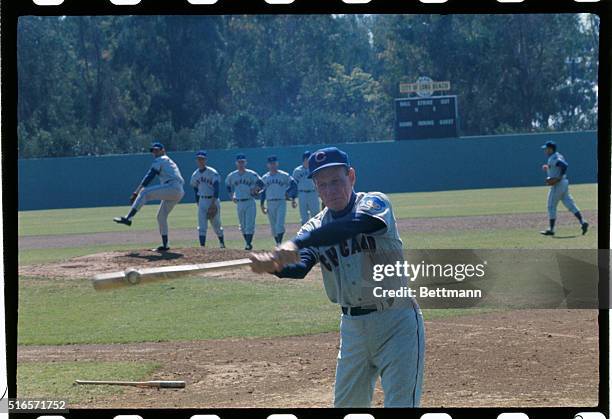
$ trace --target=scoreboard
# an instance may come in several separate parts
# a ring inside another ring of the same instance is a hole
[[[395,140],[401,140],[458,137],[458,125],[457,96],[453,95],[441,96],[419,97],[401,98],[395,99],[396,118],[395,119]]]

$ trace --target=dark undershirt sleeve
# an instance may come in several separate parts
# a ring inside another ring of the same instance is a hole
[[[213,184],[213,185],[214,190],[213,195],[216,200],[219,196],[219,182],[217,181],[216,180]]]
[[[560,167],[561,173],[562,175],[565,174],[568,166],[567,164],[561,161],[558,161],[556,164],[556,166]]]
[[[141,185],[145,187],[160,173],[158,171],[152,168],[147,172],[147,173],[141,182]]]
[[[381,219],[365,214],[356,214],[352,220],[333,222],[308,232],[306,232],[292,240],[300,249],[311,247],[332,246],[359,234],[368,234],[386,228],[386,223]]]

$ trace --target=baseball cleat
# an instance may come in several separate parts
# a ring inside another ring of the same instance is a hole
[[[150,249],[152,250],[150,251],[163,252],[170,250],[170,248],[166,246],[160,246],[154,249]]]
[[[540,231],[540,235],[541,234],[545,236],[554,236],[555,232],[550,230],[546,230],[544,231]]]
[[[585,222],[584,221],[581,227],[582,231],[582,235],[585,235],[587,233],[589,225],[589,223]]]
[[[113,221],[117,223],[122,224],[129,226],[131,226],[132,222],[131,220],[125,217],[117,217],[113,218]]]
[[[245,250],[252,250],[253,248],[254,247],[250,244],[248,244],[245,246]]]
[[[222,249],[226,248],[225,244],[224,243],[220,243],[220,248]]]

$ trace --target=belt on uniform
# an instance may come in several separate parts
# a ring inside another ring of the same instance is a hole
[[[200,198],[209,199],[213,198],[215,196],[200,196]]]
[[[267,199],[267,201],[283,201],[285,200],[280,198],[278,199]]]
[[[316,191],[314,190],[300,190],[297,192],[302,193],[311,193]]]
[[[243,199],[236,199],[236,201],[242,202],[252,200],[252,198],[247,198]]]
[[[380,304],[373,305],[369,306],[359,307],[347,307],[341,306],[342,313],[346,315],[357,316],[365,315],[374,312],[378,311],[382,311],[392,306],[394,298],[389,298],[389,299],[381,301]]]

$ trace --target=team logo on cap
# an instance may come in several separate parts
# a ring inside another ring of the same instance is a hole
[[[322,162],[326,159],[326,153],[322,151],[315,153],[315,160],[317,163],[321,163]]]

